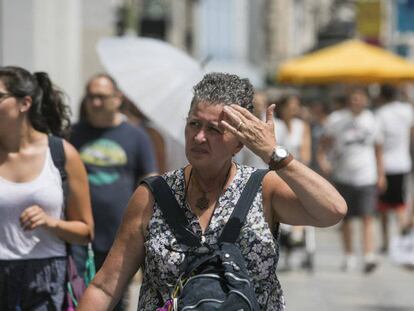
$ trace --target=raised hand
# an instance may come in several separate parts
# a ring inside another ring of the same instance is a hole
[[[220,126],[237,136],[242,143],[262,159],[265,163],[269,163],[273,149],[276,144],[273,115],[275,105],[272,105],[267,108],[266,115],[266,121],[260,120],[246,109],[236,105],[226,106],[223,109],[223,113],[220,122]]]
[[[32,230],[38,227],[45,227],[50,228],[56,225],[57,220],[47,215],[41,207],[37,205],[33,205],[25,209],[20,216],[20,224],[24,230]]]

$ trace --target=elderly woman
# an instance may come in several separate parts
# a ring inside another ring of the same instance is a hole
[[[188,219],[189,229],[207,244],[215,244],[248,179],[256,169],[234,163],[232,157],[245,146],[270,164],[270,170],[264,178],[260,189],[255,196],[237,242],[247,264],[247,268],[261,310],[284,310],[284,301],[282,291],[275,272],[278,258],[278,243],[272,232],[282,223],[323,227],[334,225],[342,219],[347,209],[345,202],[332,185],[320,176],[291,157],[282,146],[278,146],[274,133],[273,114],[274,106],[269,107],[265,123],[252,114],[253,89],[249,81],[230,74],[212,73],[207,75],[194,88],[194,95],[189,112],[185,129],[186,153],[189,165],[181,169],[163,175]],[[175,283],[180,273],[179,267],[185,257],[185,253],[175,251],[172,245],[175,238],[151,192],[146,185],[140,185],[131,199],[118,235],[106,261],[83,297],[79,310],[110,310],[115,304],[131,278],[140,266],[144,267],[144,280],[140,292],[139,310],[154,310],[164,304],[169,295],[170,285]]]

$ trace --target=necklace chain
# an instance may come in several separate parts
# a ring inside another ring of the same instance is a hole
[[[191,168],[189,180],[189,185],[192,177],[192,179],[196,185],[196,186],[202,193],[201,197],[199,197],[196,201],[195,205],[198,209],[203,210],[207,209],[208,208],[210,204],[210,200],[207,196],[207,193],[209,193],[219,188],[216,187],[208,191],[204,191],[201,186],[196,177],[192,175],[192,170]],[[231,164],[229,169],[223,182],[221,186],[221,190],[217,197],[216,201],[218,201],[221,195],[228,180],[230,173],[232,165],[233,164]]]

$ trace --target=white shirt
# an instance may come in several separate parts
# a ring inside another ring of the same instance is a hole
[[[275,119],[275,134],[277,139],[277,143],[286,147],[289,152],[298,160],[301,160],[301,149],[303,142],[304,131],[305,125],[304,121],[297,118],[291,119],[291,126],[290,131],[283,120],[279,119]]]
[[[332,113],[329,117],[325,126],[324,135],[333,138],[333,144],[329,157],[332,164],[333,172],[332,178],[336,182],[357,186],[368,185],[374,185],[377,181],[377,172],[375,152],[375,144],[382,143],[382,138],[375,118],[372,112],[368,110],[362,111],[359,115],[355,116],[347,109],[343,109]]]
[[[384,169],[387,174],[393,174],[408,173],[411,169],[412,163],[410,153],[410,141],[411,129],[414,125],[414,116],[413,107],[408,103],[394,101],[379,108],[376,113],[377,118],[384,140],[383,148],[384,154]]]
[[[46,229],[41,227],[31,230],[24,231],[20,225],[19,218],[22,212],[28,207],[34,205],[39,205],[49,215],[55,218],[63,218],[63,194],[60,174],[58,170],[54,165],[49,148],[46,154],[45,162],[40,175],[31,181],[22,183],[12,182],[0,177],[0,260],[32,259],[47,258],[65,256],[66,252],[65,242]]]

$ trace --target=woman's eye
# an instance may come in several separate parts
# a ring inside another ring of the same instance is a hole
[[[189,121],[188,123],[190,127],[196,128],[200,126],[200,123],[197,121]]]
[[[222,132],[216,127],[212,127],[212,126],[208,128],[209,131],[214,133],[217,134],[221,134]]]

